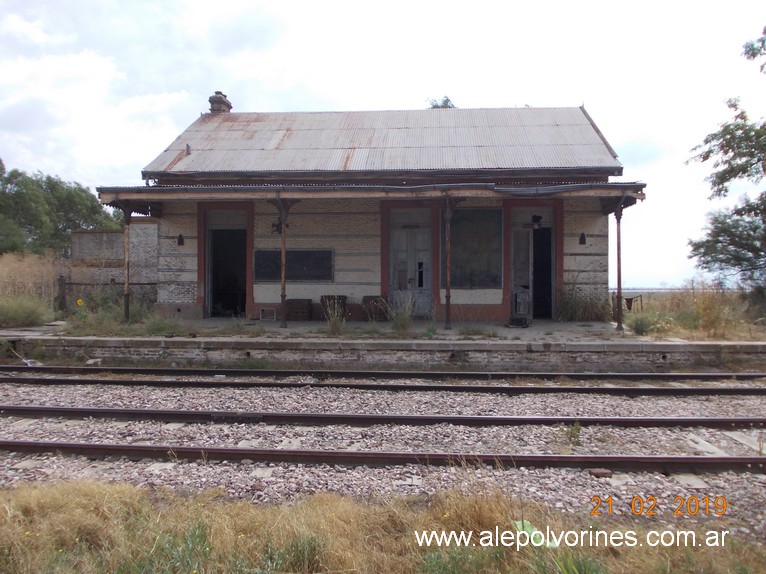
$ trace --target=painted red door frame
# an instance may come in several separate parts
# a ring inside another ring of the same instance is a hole
[[[503,237],[502,253],[503,261],[503,287],[502,304],[507,310],[507,316],[510,316],[511,286],[511,264],[510,260],[512,236],[511,229],[511,220],[512,210],[517,208],[540,207],[552,208],[553,218],[554,272],[554,289],[558,292],[563,286],[563,253],[564,249],[563,236],[563,199],[505,199],[502,203]],[[432,292],[434,304],[441,306],[443,303],[440,297],[441,271],[441,247],[440,242],[442,203],[436,200],[409,201],[403,200],[381,201],[381,227],[380,231],[381,243],[381,293],[384,297],[388,296],[390,268],[390,213],[392,209],[403,209],[426,208],[431,209],[432,263]]]

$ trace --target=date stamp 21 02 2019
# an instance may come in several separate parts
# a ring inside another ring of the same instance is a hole
[[[614,499],[611,495],[603,497],[598,495],[591,497],[592,508],[590,512],[591,516],[613,515],[654,516],[690,516],[705,515],[724,516],[728,509],[728,503],[725,496],[706,497],[686,496],[677,496],[673,498],[672,504],[667,507],[663,507],[654,496],[633,496],[629,502],[621,502]]]

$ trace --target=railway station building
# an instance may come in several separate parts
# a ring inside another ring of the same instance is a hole
[[[559,319],[564,297],[608,297],[608,217],[620,218],[624,209],[644,199],[644,183],[613,181],[624,172],[615,152],[583,107],[470,109],[442,108],[403,111],[339,112],[235,112],[227,96],[219,91],[209,98],[210,107],[142,170],[143,187],[98,187],[101,202],[125,211],[127,228],[137,215],[152,216],[157,222],[157,306],[166,312],[186,319],[238,315],[256,319],[320,319],[323,301],[341,301],[350,319],[366,319],[377,302],[412,305],[414,316],[477,321],[498,320],[523,325],[537,318]]]

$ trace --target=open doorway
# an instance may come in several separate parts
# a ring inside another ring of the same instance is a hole
[[[246,313],[247,287],[247,240],[246,217],[245,212],[212,210],[208,213],[207,226],[207,315],[211,317],[223,317],[242,316]]]
[[[246,229],[220,229],[210,231],[211,298],[210,316],[240,316],[245,312],[246,292]]]
[[[533,319],[553,319],[554,301],[554,254],[553,211],[550,207],[528,208],[516,208],[512,213],[511,252],[511,313],[510,324],[518,326],[528,326]]]

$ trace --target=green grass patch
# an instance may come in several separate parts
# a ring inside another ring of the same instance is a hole
[[[174,317],[167,317],[159,315],[151,315],[144,320],[141,327],[144,332],[149,335],[179,335],[184,333],[184,327],[182,322],[178,319]]]

